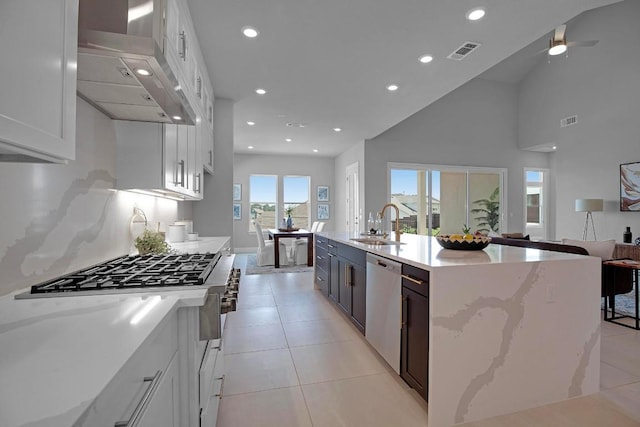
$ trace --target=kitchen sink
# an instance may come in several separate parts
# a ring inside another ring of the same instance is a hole
[[[351,238],[350,240],[370,245],[402,245],[406,243],[404,243],[380,238],[376,237],[364,237],[362,238]]]

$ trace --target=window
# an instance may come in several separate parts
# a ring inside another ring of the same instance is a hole
[[[309,201],[310,187],[310,176],[283,176],[283,183],[284,217],[286,218],[288,210],[290,210],[293,223],[295,227],[308,229],[310,222],[310,205]]]
[[[408,233],[434,235],[441,231],[445,233],[460,233],[464,224],[468,224],[473,231],[498,232],[504,224],[501,224],[504,176],[507,172],[501,169],[399,164],[389,164],[389,175],[390,201],[398,206],[400,211],[400,224],[403,232]]]
[[[273,175],[250,175],[249,187],[250,191],[250,214],[251,220],[255,220],[261,225],[263,229],[272,228],[276,228],[277,187],[277,176]],[[256,231],[250,221],[249,226],[249,231]]]

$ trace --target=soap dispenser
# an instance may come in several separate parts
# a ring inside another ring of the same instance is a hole
[[[623,242],[626,243],[631,243],[632,241],[632,233],[630,229],[630,227],[626,227],[626,231],[623,234]]]

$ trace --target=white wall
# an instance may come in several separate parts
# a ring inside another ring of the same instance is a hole
[[[464,85],[375,138],[365,142],[365,171],[366,177],[365,212],[379,210],[387,201],[387,162],[393,162],[507,168],[508,231],[524,232],[524,167],[548,168],[548,155],[520,150],[517,145],[517,89],[515,85],[476,79]]]
[[[191,213],[189,204],[125,192],[112,190],[115,186],[115,130],[111,120],[79,98],[77,98],[76,160],[62,165],[0,163],[0,179],[2,183],[0,211],[0,296],[66,273],[134,251],[129,233],[129,223],[135,206],[144,210],[151,225],[161,222],[162,230],[178,218],[189,218]]]
[[[241,249],[258,247],[254,232],[249,232],[250,211],[249,196],[249,176],[253,174],[279,175],[279,194],[282,194],[281,182],[284,175],[291,175],[310,176],[311,218],[311,222],[316,220],[317,209],[316,192],[318,184],[329,186],[330,219],[325,224],[324,231],[334,230],[336,204],[334,178],[334,159],[326,157],[236,154],[234,158],[234,183],[242,184],[242,219],[233,221],[233,232],[235,247]],[[227,207],[231,213],[232,206],[230,202]]]
[[[574,40],[600,40],[595,47],[570,49],[568,57],[553,58],[549,65],[545,60],[521,82],[519,102],[519,143],[523,148],[552,142],[558,146],[557,152],[551,155],[551,161],[556,207],[556,237],[581,238],[585,214],[573,211],[575,198],[604,198],[606,211],[593,214],[598,240],[614,238],[621,242],[624,228],[630,225],[635,237],[640,236],[640,213],[619,212],[619,164],[640,161],[640,63],[640,1],[627,0],[623,2],[590,11],[577,18],[566,32]],[[578,114],[578,123],[572,126],[560,128],[560,118]]]
[[[193,212],[194,230],[202,236],[231,236],[233,225],[232,213],[233,165],[233,101],[217,98],[215,102],[214,115],[214,171],[213,175],[206,173],[204,179],[204,200],[193,202]],[[233,249],[233,238],[231,244]]]

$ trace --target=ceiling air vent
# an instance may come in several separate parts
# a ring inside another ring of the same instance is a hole
[[[447,58],[457,60],[462,60],[472,52],[482,45],[476,42],[466,41],[462,45],[449,55],[448,54]]]
[[[561,128],[576,124],[577,122],[577,115],[573,115],[575,116],[572,116],[561,119]]]

